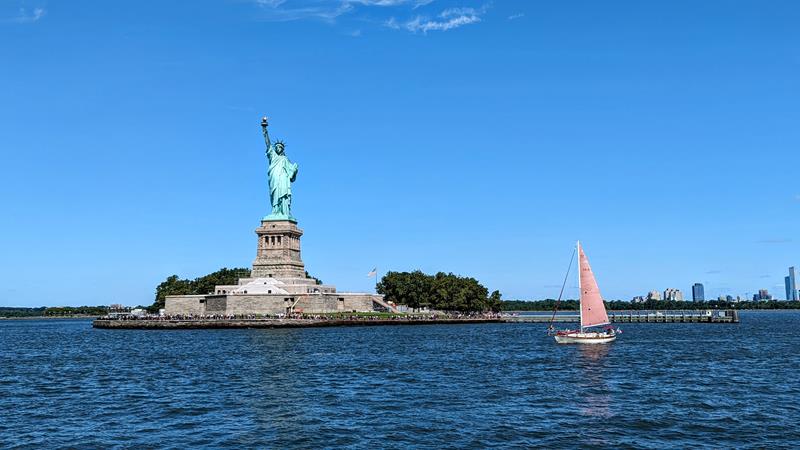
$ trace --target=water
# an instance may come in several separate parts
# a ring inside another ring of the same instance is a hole
[[[798,427],[800,391],[800,312],[743,312],[740,325],[682,324],[627,324],[619,341],[607,346],[558,346],[544,334],[545,324],[443,325],[276,330],[218,330],[172,331],[94,330],[85,320],[0,321],[0,447],[76,447],[271,448],[535,447],[568,448],[582,447],[715,448],[797,447],[800,443]]]

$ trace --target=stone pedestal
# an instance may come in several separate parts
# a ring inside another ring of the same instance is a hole
[[[305,270],[300,251],[300,238],[303,234],[294,221],[286,220],[262,220],[261,225],[255,230],[258,237],[257,255],[253,265],[251,278],[305,278]]]

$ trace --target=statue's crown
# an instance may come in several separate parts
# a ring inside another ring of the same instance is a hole
[[[285,148],[285,142],[281,140],[277,140],[275,143],[275,147],[280,146]]]

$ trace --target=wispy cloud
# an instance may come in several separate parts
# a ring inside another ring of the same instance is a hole
[[[516,13],[518,14],[514,14],[507,17],[508,20],[514,20],[519,19],[525,16],[525,14],[523,13]]]
[[[20,23],[33,23],[38,21],[46,15],[46,10],[41,7],[36,7],[31,10],[21,7],[19,10],[18,15],[12,19],[13,22]]]
[[[710,270],[705,272],[707,274],[719,274],[723,271],[715,269],[714,270]]]
[[[428,16],[418,15],[412,19],[402,22],[392,17],[383,24],[391,29],[404,29],[413,33],[419,33],[426,34],[430,31],[447,31],[467,25],[477,23],[481,21],[481,16],[487,11],[485,6],[479,9],[467,7],[448,8],[442,11],[432,19]]]
[[[407,9],[415,9],[430,3],[434,0],[291,0],[254,0],[265,14],[263,18],[269,21],[290,21],[314,19],[332,23],[342,16],[355,12],[359,7],[368,9],[373,8],[394,8],[403,7]]]
[[[316,20],[331,24],[344,23],[358,21],[362,24],[381,24],[388,28],[422,34],[434,31],[445,31],[480,22],[487,8],[486,4],[481,8],[459,6],[436,10],[432,0],[262,0],[253,0],[262,12],[262,20],[279,21]],[[361,25],[359,25],[355,36],[359,35]]]
[[[256,0],[256,4],[260,7],[265,14],[262,19],[279,22],[312,19],[328,22],[332,22],[342,15],[352,11],[354,7],[352,2],[346,1],[339,2],[321,1],[305,1],[289,3],[285,0]]]
[[[782,244],[789,243],[793,242],[791,238],[773,238],[771,239],[764,239],[757,241],[757,243],[762,244]]]

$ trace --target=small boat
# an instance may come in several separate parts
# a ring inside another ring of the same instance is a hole
[[[591,344],[602,344],[611,342],[615,340],[619,331],[615,331],[611,326],[597,283],[587,258],[579,242],[576,246],[579,262],[580,322],[580,330],[563,330],[552,333],[557,343],[564,344],[574,343]],[[553,330],[552,324],[558,307],[557,301],[549,329]],[[601,330],[593,327],[605,326]],[[568,268],[565,284],[569,273]],[[570,260],[570,269],[573,264]],[[562,295],[564,287],[562,285]]]

